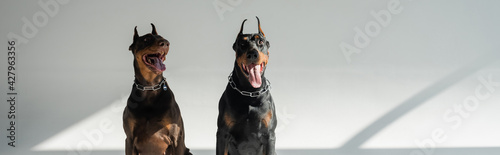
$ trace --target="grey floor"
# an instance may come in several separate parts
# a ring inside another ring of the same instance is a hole
[[[347,155],[385,155],[389,154],[400,155],[411,155],[413,151],[418,149],[376,149],[356,150],[352,150],[348,151],[344,150],[326,149],[311,149],[295,150],[277,150],[276,153],[283,155]],[[436,149],[430,154],[448,155],[469,155],[473,154],[490,155],[494,155],[500,153],[500,148],[443,148],[439,149]],[[58,151],[29,152],[31,151],[16,151],[12,152],[2,152],[8,154],[26,154],[49,155],[58,155],[60,154],[71,155],[78,154],[74,152]],[[90,151],[88,152],[81,152],[82,154],[103,155],[119,155],[125,153],[122,151]],[[215,154],[215,150],[192,150],[191,152],[196,155],[211,155]],[[414,154],[420,154],[419,152]]]

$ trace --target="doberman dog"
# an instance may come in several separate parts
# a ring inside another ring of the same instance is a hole
[[[133,42],[128,49],[134,54],[134,63],[135,80],[123,114],[123,126],[127,137],[125,143],[125,147],[126,155],[190,155],[189,149],[185,147],[184,138],[184,126],[180,110],[171,90],[162,74],[167,69],[163,63],[169,50],[169,41],[158,35],[155,27],[152,23],[152,32],[140,37],[135,26]]]
[[[270,87],[270,82],[264,76],[264,72],[268,63],[269,53],[268,49],[270,45],[265,36],[260,26],[260,21],[257,16],[258,26],[258,33],[248,34],[243,34],[243,28],[246,18],[243,22],[232,49],[236,52],[236,58],[233,70],[229,77],[229,81],[223,94],[219,102],[219,106],[216,154],[219,155],[275,155],[275,135],[274,131],[277,124],[275,109],[273,100],[269,91]]]

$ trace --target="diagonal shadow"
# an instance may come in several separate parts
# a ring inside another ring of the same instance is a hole
[[[475,60],[469,64],[444,77],[430,86],[421,91],[405,101],[372,123],[354,136],[342,146],[338,149],[343,150],[357,150],[364,143],[376,134],[396,120],[413,109],[421,105],[447,88],[453,85],[482,68],[493,62],[499,58],[498,52],[491,52],[483,55]]]

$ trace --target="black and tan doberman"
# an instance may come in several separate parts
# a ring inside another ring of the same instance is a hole
[[[184,144],[184,126],[180,110],[172,92],[165,79],[162,75],[166,68],[163,63],[169,50],[170,42],[159,35],[152,23],[152,32],[139,37],[137,31],[137,27],[135,27],[133,41],[129,48],[132,52],[134,56],[134,63],[135,80],[123,114],[123,126],[127,137],[125,142],[126,150],[126,155],[187,155],[191,154]]]
[[[219,102],[218,128],[217,132],[216,155],[275,155],[275,135],[274,131],[277,124],[275,109],[273,100],[269,91],[270,87],[269,81],[263,76],[268,62],[270,45],[265,36],[260,26],[260,22],[257,16],[258,26],[258,33],[248,34],[243,34],[243,29],[246,18],[243,22],[232,49],[236,52],[236,58],[233,70],[229,77],[229,81],[223,94]]]

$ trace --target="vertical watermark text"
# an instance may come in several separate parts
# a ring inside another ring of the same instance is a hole
[[[7,94],[7,98],[6,102],[7,102],[9,108],[8,111],[8,122],[9,124],[7,130],[8,145],[12,147],[16,147],[16,99],[17,95],[16,86],[16,69],[15,71],[16,65],[15,67],[16,61],[16,46],[15,48],[16,42],[14,41],[8,41],[7,52],[7,64],[8,62],[7,71],[7,87],[8,89]]]

